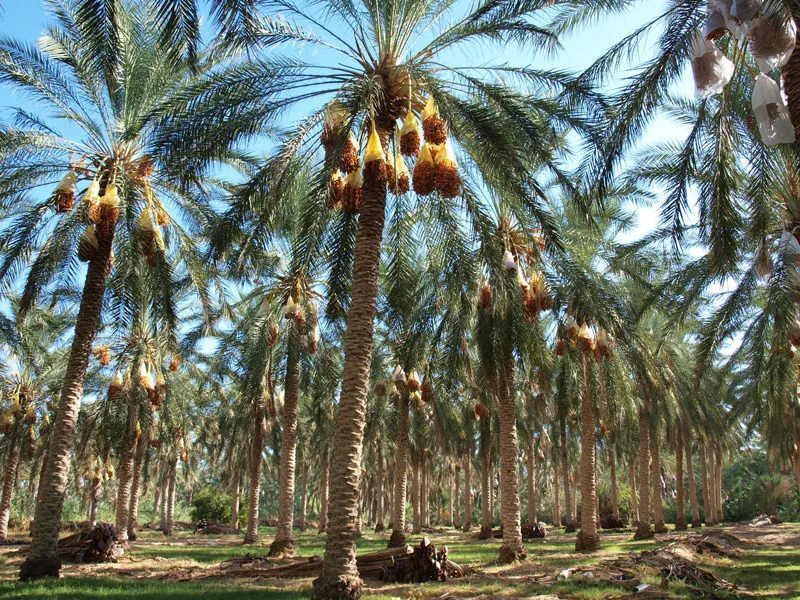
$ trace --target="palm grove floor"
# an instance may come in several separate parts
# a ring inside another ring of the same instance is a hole
[[[279,599],[308,598],[311,590],[311,579],[226,578],[220,574],[219,562],[248,554],[266,556],[269,546],[243,546],[239,540],[228,536],[200,536],[187,531],[168,539],[156,531],[145,531],[118,564],[65,565],[62,579],[23,584],[15,580],[22,557],[19,546],[0,547],[0,598],[86,599],[90,598],[175,600],[203,595],[223,599],[274,598]],[[599,565],[615,559],[624,559],[681,539],[684,534],[666,533],[646,542],[632,541],[630,532],[602,533],[602,551],[582,556],[574,554],[574,534],[553,533],[548,539],[528,543],[528,561],[506,567],[495,563],[500,540],[480,540],[473,536],[449,530],[429,535],[438,544],[448,544],[451,558],[461,565],[473,567],[476,571],[464,579],[438,583],[390,585],[367,579],[365,591],[371,598],[527,598],[541,596],[552,598],[619,598],[628,595],[623,589],[577,575],[562,581],[553,576],[564,570]],[[765,528],[727,527],[722,531],[735,537],[739,555],[733,558],[702,554],[697,565],[739,587],[733,591],[719,591],[716,597],[800,598],[800,525],[789,524]],[[661,576],[653,569],[641,569],[637,575],[650,587],[645,594],[636,594],[637,598],[695,598],[701,595],[685,584],[673,582],[662,588]],[[295,536],[299,556],[321,555],[324,549],[324,536],[311,531]],[[359,554],[385,549],[385,535],[368,533],[359,540]],[[265,527],[263,540],[271,540],[275,530]],[[717,528],[703,533],[721,532]]]

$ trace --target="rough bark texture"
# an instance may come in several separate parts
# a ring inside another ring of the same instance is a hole
[[[232,505],[231,509],[232,513],[231,518],[231,527],[235,529],[239,529],[239,510],[241,486],[241,467],[237,464],[234,474],[234,478],[232,492]]]
[[[651,431],[650,447],[651,445],[651,469],[653,497],[654,533],[663,533],[667,531],[664,521],[663,504],[663,490],[661,473],[660,450],[658,443],[657,430]]]
[[[327,447],[323,454],[321,470],[322,468],[320,487],[319,491],[320,499],[319,532],[327,531],[328,515],[329,485],[330,465]]]
[[[282,416],[283,423],[281,449],[279,506],[276,536],[269,550],[269,556],[294,556],[295,550],[293,532],[295,497],[296,461],[299,385],[300,371],[299,367],[300,353],[298,334],[295,325],[290,325],[287,353],[287,362],[284,388],[285,392]]]
[[[472,530],[473,524],[473,517],[472,513],[473,509],[472,500],[472,467],[473,439],[470,434],[467,444],[467,452],[464,458],[463,465],[465,475],[464,478],[464,512],[462,526],[463,530],[467,532]]]
[[[364,183],[354,257],[351,293],[352,301],[348,312],[343,377],[331,470],[331,502],[329,508],[327,542],[322,572],[314,582],[314,595],[320,598],[347,599],[360,597],[362,585],[356,566],[356,524],[364,427],[378,288],[378,280],[387,190],[385,182],[373,182],[368,178]],[[380,130],[381,140],[387,142],[392,130]]]
[[[631,510],[632,514],[631,517],[633,526],[637,525],[639,518],[639,511],[637,497],[636,463],[632,458],[629,462],[629,474],[631,493]]]
[[[722,452],[718,445],[715,449],[715,479],[716,517],[717,523],[724,523],[722,487],[722,481],[723,459]]]
[[[620,516],[618,494],[618,487],[616,467],[616,461],[613,449],[610,449],[609,453],[610,467],[611,490],[610,491],[611,496],[612,512],[613,518],[618,520]]]
[[[677,512],[675,530],[683,530],[687,529],[687,523],[685,507],[685,490],[683,476],[683,441],[680,429],[679,427],[676,432],[676,496]]]
[[[411,498],[412,506],[412,515],[413,533],[418,535],[421,531],[420,491],[420,468],[418,460],[412,460],[411,468],[412,472]]]
[[[639,502],[638,506],[639,518],[634,539],[648,539],[653,537],[654,533],[650,525],[650,428],[645,407],[639,407],[639,447],[638,452],[639,482]]]
[[[597,531],[598,509],[597,504],[596,454],[595,423],[594,412],[586,353],[582,353],[583,389],[581,407],[581,527],[576,539],[576,551],[593,551],[600,548],[600,541]]]
[[[518,445],[516,415],[516,401],[514,379],[514,360],[509,358],[506,362],[505,381],[499,384],[500,391],[498,395],[500,402],[499,420],[500,424],[501,482],[501,521],[503,529],[503,540],[499,553],[500,562],[509,563],[526,558],[527,552],[522,542],[519,485]]]
[[[378,467],[376,475],[376,504],[375,531],[379,532],[383,531],[385,527],[384,502],[384,475],[383,458],[381,450],[379,448],[377,455],[378,463]]]
[[[538,493],[537,487],[538,475],[538,470],[536,449],[535,440],[532,435],[528,452],[527,479],[528,505],[528,525],[534,526],[538,521],[537,515]]]
[[[103,300],[107,279],[111,270],[111,260],[113,239],[117,223],[113,221],[104,225],[98,224],[96,231],[99,244],[96,256],[89,262],[72,344],[59,400],[50,436],[48,453],[36,503],[30,553],[20,567],[20,578],[26,580],[59,575],[61,563],[57,555],[57,544],[71,461],[77,421],[92,344],[101,321]]]
[[[174,533],[174,518],[177,488],[177,458],[173,458],[170,466],[168,491],[167,496],[166,524],[163,533],[167,536],[172,536]]]
[[[408,473],[409,405],[409,393],[404,387],[400,391],[400,397],[398,401],[398,430],[395,454],[394,483],[394,497],[392,503],[392,532],[387,547],[401,547],[405,545],[405,519]]]
[[[800,52],[794,51],[788,62],[781,69],[781,73],[783,81],[783,87],[787,97],[787,103],[790,115],[795,131],[797,141],[800,142]],[[795,21],[798,26],[798,30],[800,33],[800,7],[796,6],[793,11]],[[797,47],[800,48],[800,38],[798,38]]]
[[[702,523],[700,518],[694,469],[692,454],[692,447],[691,438],[686,432],[684,442],[687,475],[689,491],[689,499],[692,516],[692,527],[700,527]]]
[[[128,508],[128,519],[127,526],[128,538],[132,540],[136,540],[136,529],[138,525],[138,518],[139,502],[141,494],[144,465],[149,440],[150,430],[149,424],[142,428],[140,439],[136,442],[136,447],[134,459],[134,471],[130,494],[130,502]]]
[[[481,476],[481,526],[480,537],[484,539],[492,537],[492,512],[490,495],[492,486],[491,479],[491,459],[489,445],[489,435],[488,424],[481,422],[481,429],[480,452],[482,461]]]
[[[710,499],[709,480],[708,465],[706,453],[706,446],[705,441],[701,435],[699,439],[699,458],[701,469],[701,477],[702,491],[704,503],[704,510],[705,524],[708,525],[714,524],[713,515],[713,507]]]
[[[300,531],[305,532],[307,528],[306,522],[307,520],[308,487],[308,469],[303,471],[301,487],[301,500],[299,522],[299,527]]]
[[[102,478],[94,477],[92,481],[92,490],[90,506],[90,511],[88,520],[90,525],[93,526],[97,523],[97,514],[102,488]]]
[[[561,473],[563,481],[563,502],[566,509],[565,520],[565,532],[574,532],[576,527],[575,523],[571,490],[571,481],[569,473],[569,463],[567,443],[566,424],[562,417],[560,430],[561,456]]]
[[[247,529],[244,540],[244,544],[255,544],[259,537],[258,529],[259,507],[259,501],[261,486],[262,459],[263,445],[262,410],[257,406],[254,411],[253,436],[253,443],[250,454],[249,469],[248,512]]]
[[[559,483],[558,467],[557,459],[553,459],[553,476],[552,480],[553,484],[553,526],[558,528],[561,524],[560,494]]]
[[[430,527],[430,499],[428,462],[424,450],[420,470],[421,481],[420,492],[420,501],[421,519],[423,527]]]
[[[22,432],[22,424],[20,419],[16,418],[11,431],[6,437],[7,451],[4,476],[3,481],[2,496],[0,498],[0,541],[7,540],[11,503],[16,480],[20,456],[20,440]]]
[[[128,526],[131,492],[132,487],[137,440],[136,429],[139,413],[139,403],[136,397],[136,392],[132,390],[128,394],[128,406],[126,426],[126,432],[123,444],[123,450],[119,465],[118,472],[115,525],[119,541],[124,545],[128,539]]]
[[[452,526],[456,529],[461,529],[460,506],[460,470],[455,470],[451,478],[450,510]]]

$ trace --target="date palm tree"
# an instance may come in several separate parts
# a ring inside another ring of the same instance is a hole
[[[512,213],[534,213],[549,241],[554,242],[552,228],[538,200],[541,190],[529,176],[531,164],[549,171],[568,183],[555,159],[552,143],[567,124],[587,132],[587,124],[573,108],[585,107],[597,98],[561,73],[501,65],[465,66],[447,56],[478,42],[508,42],[533,51],[553,47],[557,39],[547,23],[550,2],[516,3],[483,3],[473,6],[404,0],[381,3],[348,3],[332,0],[311,6],[293,2],[267,3],[269,10],[244,40],[254,61],[235,60],[230,68],[212,75],[191,94],[172,107],[180,113],[193,112],[193,127],[173,134],[162,150],[180,157],[190,146],[198,163],[215,155],[219,147],[230,147],[270,128],[293,106],[312,107],[280,144],[283,161],[272,166],[291,177],[281,165],[298,156],[313,166],[317,179],[311,191],[321,210],[334,166],[353,152],[350,132],[363,143],[374,130],[385,156],[394,156],[389,147],[398,120],[433,100],[442,116],[430,140],[441,142],[445,123],[454,153],[463,164],[464,191],[454,199],[434,195],[389,202],[383,168],[376,159],[377,174],[363,182],[357,227],[353,219],[337,242],[350,245],[353,269],[338,269],[338,276],[352,282],[347,296],[335,298],[340,309],[348,309],[344,374],[331,467],[331,500],[324,568],[314,587],[318,597],[358,597],[361,587],[355,566],[356,509],[360,487],[360,463],[384,224],[387,212],[403,214],[416,201],[446,226],[461,209],[476,223],[484,222],[484,209],[476,192],[479,187],[502,198]],[[325,137],[331,148],[325,161],[315,139],[323,129],[325,112],[335,118]],[[298,56],[297,41],[324,51]]]
[[[56,544],[65,494],[77,419],[93,339],[100,328],[107,282],[114,267],[114,259],[133,247],[146,256],[155,271],[167,269],[161,257],[173,238],[191,242],[191,233],[200,229],[210,213],[211,182],[203,194],[196,193],[206,176],[190,166],[165,161],[158,149],[158,119],[170,99],[197,77],[182,56],[163,51],[146,4],[113,3],[114,10],[95,12],[86,3],[71,1],[48,4],[54,20],[35,47],[7,38],[0,40],[0,79],[29,97],[35,106],[55,116],[45,121],[18,106],[14,123],[1,126],[2,158],[0,189],[4,203],[14,200],[6,215],[10,224],[0,240],[4,256],[0,268],[0,280],[9,285],[24,265],[30,265],[19,306],[23,315],[50,286],[83,274],[78,258],[88,261],[71,352],[55,417],[36,508],[31,554],[19,571],[24,579],[58,574],[61,565],[56,556]],[[57,183],[52,196],[43,198],[37,190]],[[203,272],[200,262],[185,266],[201,278]],[[169,213],[181,213],[181,222],[170,221]],[[84,198],[76,207],[75,194]]]

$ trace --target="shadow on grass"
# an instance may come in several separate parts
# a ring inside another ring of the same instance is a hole
[[[16,600],[52,599],[57,600],[127,600],[134,597],[138,600],[178,600],[198,598],[206,598],[218,600],[243,600],[254,599],[297,600],[308,597],[308,592],[272,589],[267,590],[229,585],[209,584],[127,581],[114,578],[104,577],[102,578],[73,578],[38,582],[31,584],[25,584],[20,582],[0,584],[0,597]]]

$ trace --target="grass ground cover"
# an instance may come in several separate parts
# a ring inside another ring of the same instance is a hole
[[[275,530],[262,528],[263,545],[245,546],[232,536],[201,536],[185,530],[168,539],[156,531],[144,531],[120,563],[97,565],[67,565],[62,579],[23,584],[14,579],[22,557],[18,545],[0,549],[0,597],[14,599],[90,599],[179,600],[193,598],[237,599],[266,598],[289,600],[309,597],[311,579],[278,580],[221,578],[217,565],[224,560],[247,555],[264,556]],[[450,530],[428,535],[438,544],[447,544],[453,561],[475,568],[475,573],[464,579],[418,585],[385,585],[377,581],[367,581],[369,597],[380,599],[409,598],[527,598],[541,595],[574,599],[605,599],[625,597],[625,590],[605,584],[596,584],[576,577],[547,584],[536,583],[537,577],[576,567],[598,565],[604,561],[654,549],[675,539],[677,534],[666,534],[651,541],[633,541],[629,532],[603,534],[603,550],[592,554],[574,554],[574,535],[556,531],[548,539],[528,543],[529,560],[510,566],[496,564],[499,540],[479,540],[476,536]],[[739,590],[723,593],[716,597],[800,598],[800,525],[789,524],[761,529],[730,527],[723,530],[741,539],[742,555],[736,558],[707,557],[698,565],[739,586]],[[641,571],[642,581],[651,585],[647,593],[636,597],[665,598],[699,598],[700,594],[687,585],[673,582],[664,587],[657,572]],[[298,556],[322,555],[326,537],[313,531],[297,534]],[[386,534],[366,533],[358,542],[359,553],[373,552],[385,548]]]

